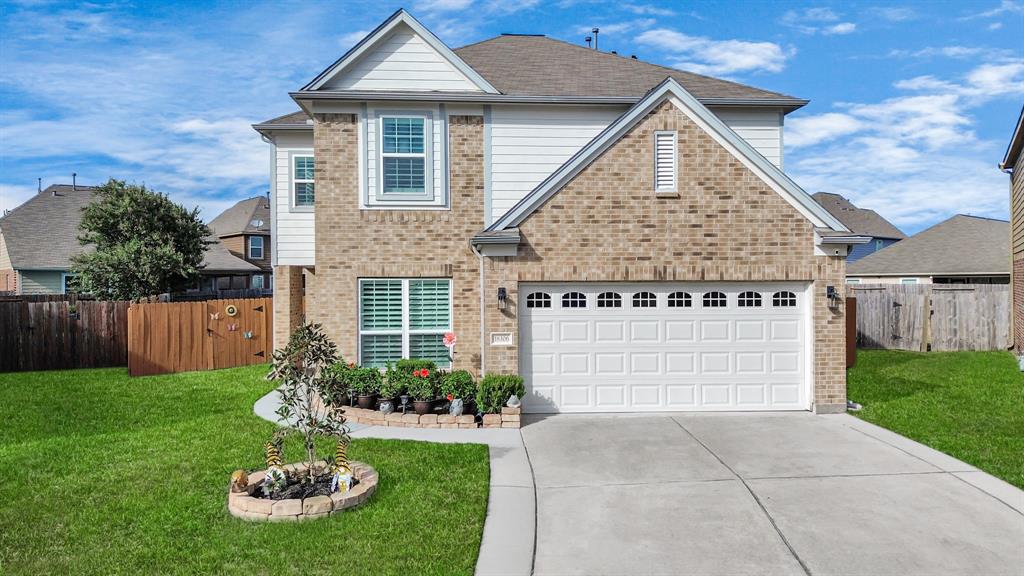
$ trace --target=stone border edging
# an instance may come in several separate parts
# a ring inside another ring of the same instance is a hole
[[[234,516],[245,520],[278,522],[311,520],[328,516],[362,504],[373,494],[377,486],[379,477],[376,471],[366,463],[355,461],[351,463],[352,474],[359,481],[350,490],[344,493],[337,492],[330,495],[313,496],[302,499],[287,499],[275,500],[253,497],[252,493],[265,481],[265,469],[248,474],[248,485],[244,492],[232,492],[229,486],[228,497],[228,510]],[[308,467],[304,464],[298,463],[284,466],[286,473],[303,472]],[[326,467],[326,462],[319,463]]]
[[[455,416],[444,414],[432,414],[418,415],[414,413],[403,414],[396,411],[386,415],[378,410],[363,409],[356,407],[345,407],[340,409],[348,422],[379,426],[433,429],[474,429],[479,427],[486,428],[520,428],[521,422],[521,407],[512,408],[502,407],[502,414],[484,414],[482,424],[476,424],[474,415],[466,414]]]

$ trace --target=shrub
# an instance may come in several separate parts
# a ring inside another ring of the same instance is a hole
[[[408,394],[416,401],[428,401],[436,399],[438,390],[436,372],[428,372],[427,376],[420,375],[417,371],[408,381]]]
[[[382,377],[378,369],[369,367],[354,367],[347,371],[348,388],[352,394],[359,396],[365,396],[377,394],[381,391]]]
[[[515,375],[486,374],[480,383],[477,398],[477,406],[483,413],[499,413],[513,393],[521,398],[526,394],[522,376]]]
[[[391,399],[396,398],[406,393],[408,386],[409,380],[413,378],[411,370],[402,372],[398,371],[391,363],[388,363],[379,394],[383,398]]]
[[[348,372],[355,366],[347,364],[342,360],[340,360],[324,369],[323,374],[323,388],[321,392],[322,399],[327,406],[343,406],[349,394],[349,379]]]
[[[446,397],[450,395],[454,398],[460,398],[467,402],[475,398],[477,387],[472,375],[468,371],[462,370],[458,370],[443,375],[441,383],[441,396]]]
[[[396,362],[395,369],[398,371],[406,374],[410,374],[415,371],[426,369],[432,374],[437,371],[437,367],[436,362],[428,359],[402,359]]]

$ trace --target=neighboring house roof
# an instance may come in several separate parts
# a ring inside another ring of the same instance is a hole
[[[956,215],[949,219],[848,265],[847,276],[898,276],[971,275],[1008,275],[1010,270],[1009,225],[1007,221],[964,215]]]
[[[92,200],[97,187],[93,186],[54,184],[34,196],[0,219],[0,232],[3,236],[13,268],[19,270],[69,270],[72,256],[91,250],[92,246],[82,246],[78,240],[82,211]],[[205,272],[259,272],[260,268],[232,255],[219,241],[208,247],[204,258]]]
[[[78,241],[78,227],[82,217],[82,211],[91,201],[96,187],[54,184],[41,191],[0,219],[0,230],[3,234],[13,268],[23,270],[65,270],[69,268],[71,257],[87,250]]]
[[[823,192],[813,193],[813,198],[826,210],[853,232],[875,238],[896,239],[906,238],[905,234],[873,210],[859,208],[844,197],[838,194]]]
[[[1016,162],[1021,157],[1021,153],[1024,148],[1024,107],[1023,105],[1015,129],[1003,160],[999,167],[1002,169],[1015,169]]]
[[[270,234],[270,207],[268,198],[264,196],[257,196],[240,201],[213,219],[208,225],[211,230],[219,238],[242,234]]]
[[[517,226],[559,191],[587,166],[613,145],[662,101],[673,97],[681,110],[692,120],[805,216],[816,226],[849,233],[843,224],[826,211],[776,166],[767,160],[748,143],[734,132],[719,118],[690,94],[673,77],[668,77],[599,134],[502,216],[485,230],[491,232],[512,228]]]

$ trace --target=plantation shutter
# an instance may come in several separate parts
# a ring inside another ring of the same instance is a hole
[[[409,354],[410,358],[423,359],[428,359],[434,361],[438,367],[445,368],[450,367],[450,359],[448,349],[443,345],[443,334],[411,334],[409,342],[410,350]]]
[[[446,280],[410,280],[409,285],[409,312],[410,330],[448,329],[450,325],[450,282]],[[425,357],[417,356],[410,350],[411,357]]]
[[[369,280],[362,283],[361,301],[362,305],[362,320],[361,329],[366,330],[402,330],[402,280]],[[401,353],[400,338],[399,340],[399,354]]]
[[[378,368],[383,367],[389,362],[394,362],[402,358],[402,334],[392,335],[362,335],[361,362],[363,366]]]
[[[667,191],[672,192],[676,190],[677,172],[677,132],[655,132],[655,191]]]

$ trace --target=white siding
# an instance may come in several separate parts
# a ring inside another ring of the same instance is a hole
[[[340,76],[330,80],[322,89],[408,91],[481,91],[478,87],[447,60],[407,26],[401,24],[377,47],[361,57],[351,68]]]
[[[768,160],[778,167],[782,168],[783,156],[782,131],[782,109],[728,108],[710,108],[713,112],[740,136],[750,144]]]
[[[3,233],[0,231],[0,270],[9,269],[13,269],[13,265],[9,257]]]
[[[626,106],[603,107],[589,106],[566,106],[496,105],[491,108],[491,222],[497,219],[626,110]]]
[[[313,134],[312,130],[302,133],[280,133],[276,135],[274,182],[273,194],[274,198],[275,220],[272,224],[272,230],[276,247],[277,265],[298,265],[311,266],[315,264],[314,235],[314,215],[312,211],[298,211],[291,207],[291,175],[290,157],[292,152],[311,152],[313,147]]]

